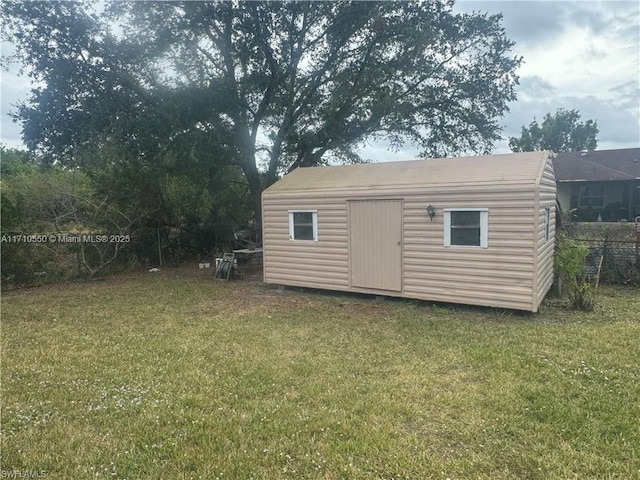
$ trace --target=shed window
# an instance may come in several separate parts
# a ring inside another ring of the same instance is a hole
[[[551,207],[547,206],[545,208],[544,220],[545,236],[545,242],[548,242],[550,239],[550,229],[551,211]]]
[[[487,248],[488,244],[488,209],[484,208],[478,208],[474,209],[444,209],[444,244],[446,247],[453,246],[475,246]]]
[[[317,211],[289,211],[289,232],[290,240],[308,240],[317,241]]]

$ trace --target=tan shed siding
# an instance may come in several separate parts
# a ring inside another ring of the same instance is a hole
[[[269,283],[331,289],[348,289],[348,253],[347,212],[345,199],[326,196],[309,196],[301,193],[296,195],[263,196],[263,204],[264,282]],[[317,211],[318,241],[293,241],[289,239],[289,210],[310,210]]]
[[[537,245],[536,285],[534,303],[535,311],[536,311],[552,285],[554,276],[553,265],[555,238],[556,206],[556,183],[553,168],[552,157],[546,163],[540,179],[538,190],[539,199],[538,220]],[[545,238],[545,207],[551,208],[550,219],[550,233],[548,242]]]
[[[490,306],[498,306],[528,310],[532,310],[531,293],[533,282],[533,270],[534,226],[532,221],[534,209],[534,188],[531,184],[514,187],[502,187],[470,189],[463,192],[445,192],[422,194],[405,197],[404,210],[404,296],[429,300]],[[444,208],[488,208],[488,248],[476,247],[444,247],[444,235],[443,212]],[[436,208],[436,214],[432,222],[426,214],[426,207],[430,203]]]

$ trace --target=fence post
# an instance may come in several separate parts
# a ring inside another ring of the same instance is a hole
[[[157,230],[157,234],[158,252],[159,262],[159,266],[162,266],[161,244],[160,241],[160,229],[158,226]]]

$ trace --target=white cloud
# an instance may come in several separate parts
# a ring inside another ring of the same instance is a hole
[[[518,101],[510,105],[511,112],[504,118],[504,140],[495,145],[495,153],[509,152],[507,138],[519,135],[521,126],[528,125],[535,118],[540,121],[546,113],[554,113],[559,108],[580,110],[582,121],[589,119],[597,120],[600,132],[598,136],[600,149],[636,147],[640,145],[640,5],[636,2],[577,2],[463,1],[455,7],[461,11],[482,10],[492,13],[503,12],[505,29],[508,37],[517,42],[512,52],[524,56],[524,64],[519,70]]]
[[[567,28],[556,40],[555,44],[552,48],[540,46],[533,47],[525,56],[525,61],[519,72],[521,76],[539,75],[560,91],[568,91],[578,95],[606,95],[612,86],[612,82],[619,83],[621,79],[630,79],[634,72],[638,73],[638,55],[629,54],[628,46],[620,43],[620,39],[610,38],[609,34],[596,37],[588,30],[575,25]]]
[[[518,88],[518,97],[519,101],[533,101],[536,99],[554,96],[556,92],[556,88],[551,83],[540,76],[535,74],[530,76],[524,76],[520,78],[520,84]]]
[[[548,99],[521,101],[514,104],[507,119],[508,128],[505,129],[505,136],[519,136],[521,125],[528,126],[534,118],[540,122],[546,113],[555,113],[558,107],[568,109],[576,109],[580,111],[582,121],[590,119],[597,121],[599,131],[598,138],[598,149],[604,149],[625,148],[639,145],[638,140],[640,134],[638,128],[640,120],[638,114],[634,115],[626,109],[620,109],[610,102],[594,96],[579,97],[571,96],[561,96]]]
[[[495,143],[494,153],[509,153],[508,136],[519,136],[521,127],[528,126],[535,118],[540,122],[546,113],[555,113],[559,108],[580,110],[582,122],[589,119],[597,120],[599,129],[598,149],[628,148],[640,146],[640,21],[640,7],[637,2],[569,1],[486,1],[462,0],[453,8],[459,12],[473,12],[502,13],[507,37],[516,42],[512,54],[524,57],[524,64],[519,70],[520,84],[517,88],[518,100],[510,105],[510,112],[500,122],[504,127],[502,140]],[[397,153],[387,152],[384,144],[374,144],[362,152],[378,161],[413,159],[419,151],[408,148]]]

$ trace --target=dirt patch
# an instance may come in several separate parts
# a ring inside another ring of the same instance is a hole
[[[239,266],[240,280],[248,281],[253,282],[263,282],[263,269],[262,264],[255,264],[247,263]]]

